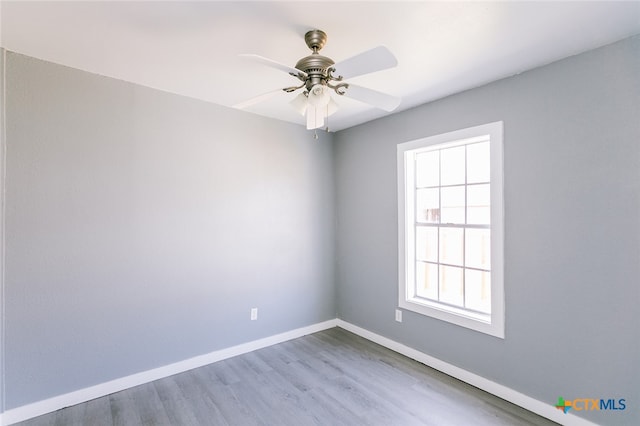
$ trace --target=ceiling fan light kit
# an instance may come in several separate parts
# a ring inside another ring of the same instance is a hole
[[[325,119],[338,109],[338,105],[331,97],[329,91],[334,91],[337,95],[351,98],[374,106],[390,112],[396,109],[400,102],[400,98],[370,89],[344,82],[344,78],[350,78],[394,67],[398,64],[393,54],[385,46],[379,46],[349,58],[337,64],[330,58],[319,54],[320,50],[324,47],[327,41],[327,34],[321,30],[313,29],[304,35],[305,42],[312,53],[298,61],[294,68],[288,66],[258,55],[250,54],[241,55],[265,65],[284,71],[299,79],[301,84],[297,86],[288,87],[267,93],[237,104],[233,107],[242,109],[267,99],[282,91],[291,93],[302,88],[306,89],[290,102],[293,108],[306,117],[307,130],[318,129],[325,125]]]

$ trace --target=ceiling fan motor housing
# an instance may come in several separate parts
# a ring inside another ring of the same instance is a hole
[[[325,84],[328,76],[328,69],[336,63],[330,58],[321,55],[317,52],[323,48],[326,43],[327,37],[326,33],[320,30],[310,30],[305,35],[305,41],[307,45],[314,53],[299,60],[294,67],[304,72],[308,75],[305,85],[308,91],[316,84]]]

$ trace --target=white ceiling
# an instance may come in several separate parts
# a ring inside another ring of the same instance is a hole
[[[87,71],[227,106],[275,89],[295,85],[298,80],[281,71],[254,64],[237,56],[242,53],[255,53],[291,66],[309,53],[302,37],[307,30],[317,28],[328,33],[328,41],[321,53],[337,62],[378,45],[385,45],[397,56],[399,67],[351,79],[353,83],[401,97],[399,111],[536,67],[640,33],[640,1],[540,2],[459,2],[455,1],[391,2],[295,1],[222,2],[218,1],[177,2],[155,1],[62,2],[4,1],[0,3],[1,45],[9,50]],[[340,97],[340,110],[329,119],[330,130],[340,130],[389,114],[353,100]],[[283,93],[270,100],[249,108],[249,112],[304,125],[304,119],[287,104],[296,94]]]

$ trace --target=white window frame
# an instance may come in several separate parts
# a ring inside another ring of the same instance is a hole
[[[504,339],[505,335],[504,266],[504,223],[503,178],[503,121],[498,121],[403,143],[397,145],[398,187],[399,298],[399,307],[411,311]],[[415,213],[413,196],[415,187],[413,177],[406,174],[412,174],[413,166],[407,164],[412,161],[417,150],[435,146],[439,148],[464,144],[488,136],[490,143],[490,186],[491,218],[490,222],[491,242],[491,314],[483,315],[416,297],[414,284],[415,262],[414,235]]]

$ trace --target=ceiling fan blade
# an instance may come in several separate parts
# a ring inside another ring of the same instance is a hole
[[[308,104],[306,111],[306,128],[309,130],[320,128],[324,125],[324,114],[325,112],[323,108],[316,108],[315,106]]]
[[[336,70],[334,74],[337,76],[341,76],[346,79],[374,72],[390,68],[397,66],[397,60],[390,50],[384,46],[379,46],[361,53],[339,62],[333,66]]]
[[[389,112],[394,110],[399,106],[401,99],[397,97],[380,92],[367,88],[349,83],[344,95],[344,96],[369,104]]]
[[[251,106],[269,99],[279,93],[283,92],[283,89],[277,89],[257,96],[241,102],[236,104],[232,105],[232,108],[240,109],[244,109]]]
[[[295,76],[300,75],[305,78],[307,75],[306,73],[293,67],[292,67],[255,54],[241,54],[238,56],[249,59],[279,70],[284,71]]]

